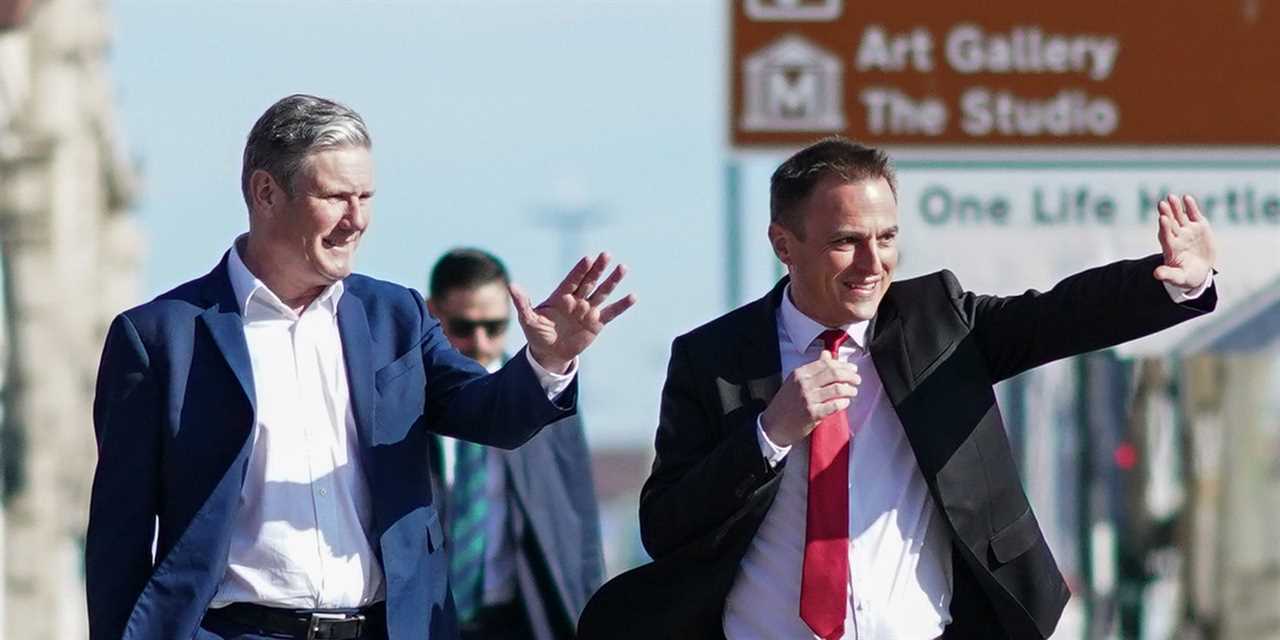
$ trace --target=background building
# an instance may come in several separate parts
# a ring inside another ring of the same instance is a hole
[[[137,281],[141,245],[135,221],[125,213],[135,190],[134,173],[118,135],[106,64],[110,34],[104,3],[94,0],[0,1],[0,217],[0,268],[3,272],[3,425],[0,431],[0,463],[3,469],[3,638],[76,638],[84,635],[82,547],[90,477],[95,458],[89,418],[98,356],[110,317],[138,299]]]

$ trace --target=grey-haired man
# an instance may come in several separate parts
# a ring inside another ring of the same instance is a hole
[[[609,257],[580,260],[550,297],[536,308],[517,288],[510,291],[529,346],[492,375],[451,347],[420,296],[410,289],[352,273],[355,251],[370,225],[374,184],[370,137],[361,116],[340,103],[296,94],[274,103],[255,124],[246,143],[241,187],[249,210],[249,227],[211,272],[118,316],[110,328],[99,373],[94,418],[99,451],[86,544],[86,577],[91,637],[96,639],[453,638],[458,634],[440,522],[426,464],[428,431],[511,449],[576,409],[575,359],[633,299],[603,304],[624,275],[620,267],[602,280]]]

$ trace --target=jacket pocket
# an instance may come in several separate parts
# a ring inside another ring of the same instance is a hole
[[[1032,511],[1029,507],[1025,512],[1011,523],[992,535],[990,539],[990,546],[991,552],[997,562],[1001,564],[1005,564],[1029,550],[1033,546],[1041,539],[1041,533]]]
[[[422,354],[418,349],[413,349],[375,372],[374,376],[375,388],[381,390],[385,384],[413,369],[415,363],[421,364]]]

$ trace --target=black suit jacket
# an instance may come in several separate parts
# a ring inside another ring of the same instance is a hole
[[[1019,639],[1047,637],[1053,630],[1069,595],[1024,493],[991,385],[1049,361],[1121,343],[1162,329],[1213,309],[1217,299],[1214,289],[1189,304],[1175,305],[1152,273],[1161,258],[1119,262],[1073,275],[1043,294],[1035,291],[1012,297],[981,296],[963,291],[952,274],[945,271],[892,284],[870,329],[870,353],[953,541],[958,590],[963,581],[967,593],[956,593],[951,612],[958,622],[973,617],[975,600],[987,613],[992,633]],[[582,638],[721,638],[723,607],[743,556],[777,493],[782,466],[771,469],[761,455],[756,436],[756,419],[782,383],[775,314],[786,284],[782,280],[769,295],[675,339],[663,393],[653,469],[641,495],[640,520],[643,542],[656,561],[613,579],[592,598],[579,623]]]
[[[555,423],[515,450],[489,449],[488,455],[499,457],[505,478],[508,525],[514,533],[517,599],[525,610],[535,640],[553,640],[573,637],[575,624],[589,597],[602,584],[604,567],[598,507],[583,426],[579,416],[575,414]],[[434,470],[442,469],[442,442],[433,439]],[[438,470],[433,480],[440,487],[442,483]]]

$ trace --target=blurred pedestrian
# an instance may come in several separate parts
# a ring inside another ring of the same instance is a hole
[[[434,435],[431,443],[433,474],[446,499],[452,592],[457,608],[463,640],[554,640],[574,637],[576,621],[589,596],[601,585],[604,571],[598,508],[582,420],[576,413],[537,434],[518,449],[508,451]],[[510,358],[506,348],[511,313],[507,289],[511,280],[501,260],[479,249],[459,248],[442,255],[430,272],[428,307],[454,348],[494,372]]]

